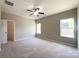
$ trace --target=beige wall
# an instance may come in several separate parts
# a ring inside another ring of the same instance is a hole
[[[49,16],[38,20],[37,19],[37,23],[41,23],[42,25],[42,29],[41,30],[42,32],[41,37],[46,38],[48,38],[49,41],[53,41],[54,40],[63,42],[70,43],[76,45],[76,36],[74,39],[68,38],[60,37],[60,20],[63,19],[70,18],[74,17],[76,22],[77,18],[77,9],[74,9],[64,12],[54,15]],[[38,33],[37,36],[39,36]]]
[[[3,12],[1,13],[2,15],[1,14],[2,19],[13,20],[15,21],[15,40],[20,40],[27,37],[34,37],[35,33],[35,24],[34,20],[33,20],[19,16],[7,13]]]

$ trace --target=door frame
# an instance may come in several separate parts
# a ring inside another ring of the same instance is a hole
[[[7,30],[7,22],[9,21],[13,21],[14,23],[14,42],[15,40],[15,20],[11,20],[4,19],[0,20],[1,21],[6,21],[6,32]],[[5,43],[9,42],[7,41],[7,36],[5,40],[8,42]],[[6,33],[6,35],[7,35],[7,34]]]

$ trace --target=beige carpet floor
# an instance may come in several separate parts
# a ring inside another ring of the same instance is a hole
[[[37,38],[33,38],[31,39],[27,39],[19,41],[17,41],[13,43],[11,42],[6,44],[2,44],[2,51],[0,53],[0,58],[75,58],[73,57],[78,58],[79,57],[79,53],[78,53],[77,49],[69,46],[60,44],[53,42],[51,42],[43,40]]]

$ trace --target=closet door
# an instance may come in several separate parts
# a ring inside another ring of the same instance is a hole
[[[10,41],[14,41],[14,21],[9,20],[8,22],[7,20],[7,41],[9,42]]]

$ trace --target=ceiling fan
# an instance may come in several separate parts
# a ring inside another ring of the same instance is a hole
[[[38,17],[40,15],[44,15],[45,13],[44,12],[40,10],[41,9],[37,7],[37,8],[28,9],[26,10],[32,13],[29,15],[36,15]]]

